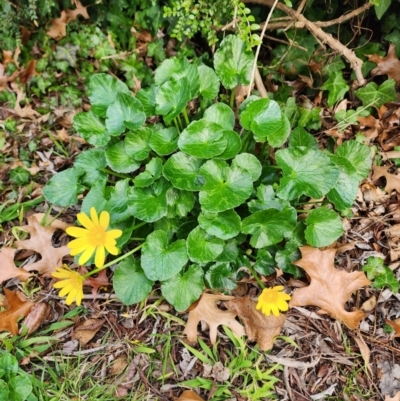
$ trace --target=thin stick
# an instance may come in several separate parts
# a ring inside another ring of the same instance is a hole
[[[247,96],[249,97],[250,96],[255,77],[257,66],[257,62],[261,47],[262,43],[263,37],[266,31],[266,29],[271,18],[273,12],[279,0],[275,0],[272,6],[265,22],[264,25],[263,29],[260,36],[260,43],[257,47],[255,57],[252,73],[248,92]]]

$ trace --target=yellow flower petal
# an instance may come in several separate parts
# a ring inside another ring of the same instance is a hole
[[[109,225],[110,220],[110,216],[108,212],[104,211],[102,211],[100,215],[99,223],[106,231]]]
[[[59,296],[62,297],[63,297],[69,293],[73,288],[73,286],[70,281],[64,288],[63,287],[59,293]]]
[[[81,265],[85,264],[91,257],[95,251],[96,249],[96,247],[92,246],[88,246],[84,252],[82,254],[79,259],[78,263]]]
[[[95,259],[95,264],[98,269],[104,265],[105,257],[105,250],[104,246],[98,246],[97,249]]]
[[[287,311],[289,307],[287,301],[291,299],[290,295],[283,292],[284,288],[283,286],[278,286],[271,288],[265,288],[260,295],[256,307],[257,310],[261,309],[262,313],[268,316],[272,313],[275,316],[279,316],[280,311]]]
[[[79,227],[68,227],[66,230],[67,234],[73,237],[82,238],[80,237],[84,238],[87,237],[88,231],[87,229]]]
[[[84,213],[78,213],[77,216],[78,221],[80,222],[85,229],[89,230],[95,227],[94,223],[92,222],[88,216]]]
[[[94,207],[91,207],[90,212],[90,217],[94,225],[95,226],[99,226],[99,219],[96,211]],[[107,213],[106,211],[105,213]]]
[[[86,250],[87,249],[87,245],[84,246],[80,248],[76,248],[72,249],[71,248],[70,255],[75,256],[80,254]]]
[[[280,292],[284,290],[284,287],[282,286],[276,286],[271,289],[271,290],[276,292]]]
[[[114,245],[108,246],[110,245],[106,244],[105,247],[108,252],[113,255],[118,255],[119,251],[119,249]]]
[[[65,302],[66,302],[67,305],[69,305],[75,300],[77,293],[77,289],[73,288],[69,293],[67,297]]]
[[[118,229],[113,229],[111,230],[106,232],[107,237],[110,238],[114,239],[119,238],[122,234],[122,230]]]

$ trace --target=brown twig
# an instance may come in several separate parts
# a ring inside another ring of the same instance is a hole
[[[311,22],[300,13],[275,0],[244,0],[245,3],[255,3],[277,8],[289,15],[295,21],[295,27],[300,28],[306,28],[319,40],[323,43],[327,43],[331,48],[337,51],[345,57],[350,64],[356,75],[358,83],[360,86],[364,85],[366,81],[362,74],[361,68],[364,62],[356,56],[355,53],[329,34],[325,32],[319,27],[317,23]],[[360,13],[365,10],[364,8],[360,8],[356,10]],[[349,15],[345,15],[342,20],[343,22]],[[263,30],[265,32],[266,28],[265,26]],[[355,16],[356,14],[351,15]]]

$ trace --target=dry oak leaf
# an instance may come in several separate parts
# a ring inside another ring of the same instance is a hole
[[[377,66],[371,71],[371,75],[388,75],[389,79],[393,79],[397,82],[400,81],[400,62],[396,56],[395,48],[395,44],[390,44],[388,52],[385,57],[380,56],[376,54],[370,55],[368,56],[369,60],[377,64]]]
[[[228,302],[226,304],[227,309],[236,314],[243,322],[245,326],[245,330],[249,340],[255,340],[259,346],[261,350],[265,351],[272,348],[274,337],[280,334],[283,323],[284,324],[286,317],[283,313],[276,317],[273,315],[267,316],[263,314],[258,310],[256,308],[257,303],[247,296],[235,299]]]
[[[67,9],[62,11],[60,17],[56,18],[51,21],[51,25],[48,31],[46,32],[48,36],[56,40],[59,40],[66,36],[66,27],[67,23],[74,21],[78,15],[82,15],[85,20],[89,18],[86,8],[78,1],[76,1],[76,10]]]
[[[305,306],[310,305],[320,307],[323,311],[328,313],[334,318],[341,321],[350,329],[355,329],[366,314],[361,310],[349,312],[344,309],[344,305],[352,294],[358,289],[371,283],[366,277],[364,272],[354,272],[350,273],[336,269],[334,265],[336,249],[327,249],[323,251],[309,246],[300,247],[302,258],[298,261],[293,263],[304,269],[310,278],[310,286],[295,290],[289,305],[292,306]]]
[[[177,401],[203,401],[205,400],[192,390],[185,390],[181,395],[180,397],[175,400]]]
[[[24,320],[22,324],[28,328],[26,335],[29,335],[36,331],[41,325],[49,316],[51,311],[51,307],[48,303],[44,302],[38,302],[33,308],[26,318]],[[21,329],[20,332],[21,335]]]
[[[217,337],[217,329],[219,325],[226,325],[233,333],[239,337],[245,335],[245,331],[242,325],[235,319],[236,314],[230,311],[225,311],[220,309],[216,306],[216,302],[230,300],[234,299],[234,297],[221,294],[213,294],[203,293],[193,310],[190,310],[187,323],[183,334],[186,335],[189,342],[194,343],[197,341],[197,327],[199,322],[203,321],[207,323],[209,327],[209,333],[211,344],[215,344]]]
[[[388,171],[390,167],[374,166],[373,169],[372,181],[375,183],[382,177],[385,177],[386,181],[385,191],[389,193],[389,194],[394,190],[400,193],[400,175],[398,176],[395,175],[388,172]]]
[[[31,276],[31,274],[22,268],[17,268],[14,262],[14,257],[17,250],[9,247],[3,247],[0,251],[0,283],[12,278],[17,278],[21,281],[26,281],[27,278]]]
[[[97,295],[100,288],[110,286],[111,284],[108,279],[106,269],[102,270],[98,273],[97,277],[90,276],[86,278],[85,279],[83,285],[92,287],[92,294],[95,300]],[[88,269],[84,266],[80,266],[78,269],[79,274],[84,275],[88,273]]]
[[[4,292],[8,306],[8,308],[6,311],[0,312],[0,331],[9,331],[13,335],[18,335],[18,326],[17,321],[22,317],[26,317],[34,305],[35,304],[25,299],[22,294],[9,290],[4,287]]]
[[[385,322],[395,330],[394,338],[395,337],[400,337],[400,318],[394,320],[393,321],[389,320],[385,320]]]
[[[57,219],[52,220],[49,225],[43,226],[39,223],[42,221],[44,214],[38,213],[27,218],[29,224],[21,227],[20,229],[29,233],[30,235],[30,239],[21,241],[16,241],[15,243],[18,249],[26,249],[34,251],[41,255],[41,260],[24,266],[25,270],[30,271],[35,270],[42,274],[49,274],[55,271],[55,267],[61,265],[62,258],[70,253],[68,246],[62,246],[57,248],[53,246],[52,241],[53,234],[58,230],[64,230],[70,225]]]
[[[94,319],[91,318],[78,325],[74,327],[74,332],[71,338],[74,340],[78,340],[81,345],[87,344],[96,334],[104,324],[104,320]]]

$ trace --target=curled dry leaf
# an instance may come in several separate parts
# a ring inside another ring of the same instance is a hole
[[[26,281],[27,278],[31,276],[31,274],[22,268],[17,268],[14,262],[14,257],[17,250],[9,247],[3,247],[0,251],[1,268],[0,271],[0,283],[12,278],[17,278],[21,281]]]
[[[394,190],[400,193],[400,175],[398,176],[395,175],[388,172],[389,168],[389,167],[374,166],[373,169],[373,173],[372,180],[375,184],[381,177],[385,177],[386,181],[386,184],[385,189],[389,194]]]
[[[219,325],[224,325],[230,328],[233,333],[239,337],[245,335],[244,327],[235,319],[236,313],[219,309],[216,305],[217,302],[222,301],[232,300],[234,297],[221,294],[213,294],[203,293],[196,306],[189,313],[188,320],[183,334],[186,335],[189,342],[194,343],[197,341],[197,334],[198,336],[197,327],[199,322],[203,321],[207,323],[209,327],[209,334],[211,343],[215,344],[217,337],[217,329]]]
[[[26,249],[34,251],[41,255],[42,259],[36,262],[24,266],[25,270],[30,271],[35,270],[42,274],[49,274],[55,271],[55,267],[60,265],[63,257],[69,254],[69,250],[66,245],[57,248],[53,246],[52,241],[53,234],[60,229],[65,230],[69,225],[57,219],[53,220],[49,225],[43,227],[40,223],[44,215],[42,214],[35,214],[27,218],[29,224],[21,227],[20,229],[29,233],[30,235],[30,239],[22,241],[16,241],[16,246],[20,249]]]
[[[368,56],[369,60],[377,64],[377,66],[371,71],[371,75],[388,75],[388,79],[393,79],[397,82],[400,81],[400,62],[396,56],[395,45],[391,43],[388,52],[386,56],[384,57],[374,54]]]
[[[395,337],[400,337],[400,318],[394,320],[393,321],[389,320],[385,320],[385,322],[395,330],[394,338]]]
[[[203,401],[205,400],[198,395],[192,390],[187,390],[183,392],[180,397],[175,400],[177,401]]]
[[[26,317],[29,313],[34,305],[33,303],[25,299],[25,298],[22,294],[18,292],[14,292],[4,288],[4,292],[8,306],[8,308],[6,311],[0,312],[0,331],[9,331],[13,335],[18,335],[18,326],[17,321],[22,317]]]
[[[81,345],[85,345],[93,338],[103,325],[104,320],[94,319],[89,319],[78,325],[75,326],[73,335],[71,338],[79,341]]]
[[[256,309],[256,302],[247,296],[235,299],[226,303],[226,306],[230,311],[236,313],[243,322],[245,326],[245,330],[249,340],[255,340],[262,351],[271,349],[273,345],[273,341],[274,337],[280,334],[282,326],[285,321],[286,317],[283,313],[277,317],[273,315],[267,316]]]
[[[36,331],[40,326],[48,317],[50,313],[51,309],[50,305],[45,302],[38,302],[33,308],[27,317],[23,320],[23,325],[27,327],[28,329],[27,335],[29,335]]]
[[[336,269],[334,265],[336,249],[328,249],[323,251],[308,246],[300,247],[302,259],[294,263],[304,269],[309,276],[311,281],[308,287],[295,290],[290,302],[290,306],[318,306],[324,311],[328,313],[334,318],[342,321],[345,325],[351,329],[355,329],[366,314],[361,310],[357,310],[349,312],[344,309],[344,305],[352,294],[358,289],[371,283],[366,277],[364,272],[355,272],[349,273]]]
[[[105,288],[111,285],[111,284],[108,279],[106,269],[102,270],[98,273],[97,277],[90,276],[86,278],[83,285],[92,287],[92,294],[95,300],[98,293],[98,292],[101,287],[105,287]],[[78,272],[82,275],[84,275],[89,272],[85,266],[80,266],[78,270]]]

